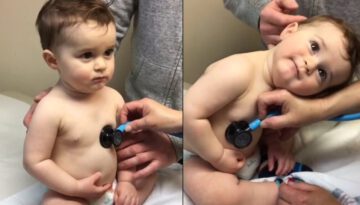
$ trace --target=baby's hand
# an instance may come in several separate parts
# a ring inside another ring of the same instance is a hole
[[[269,171],[273,170],[275,166],[275,162],[277,162],[277,168],[275,174],[278,176],[282,176],[286,175],[293,169],[295,164],[295,160],[291,150],[281,145],[281,141],[280,143],[272,143],[268,144],[268,163]]]
[[[139,198],[138,193],[135,187],[131,182],[121,181],[117,184],[117,185],[114,197],[115,205],[139,205]]]
[[[240,168],[242,168],[245,162],[245,159],[242,153],[229,149],[224,149],[223,153],[220,159],[217,161],[213,163],[211,163],[214,167],[220,171],[222,171],[228,173],[233,173],[237,172]]]
[[[100,198],[112,185],[113,184],[106,184],[101,186],[97,186],[96,183],[101,177],[101,173],[99,172],[96,173],[86,178],[79,180],[78,181],[76,191],[76,196],[87,199],[88,200]]]

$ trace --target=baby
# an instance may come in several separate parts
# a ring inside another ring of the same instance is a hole
[[[251,143],[245,147],[239,148],[230,143],[225,135],[227,129],[232,122],[244,121],[251,122],[257,115],[256,99],[261,93],[278,88],[285,89],[300,96],[313,96],[317,94],[336,90],[348,84],[352,77],[353,70],[359,59],[359,43],[355,34],[340,20],[327,16],[319,16],[307,20],[301,23],[291,23],[281,32],[281,42],[269,50],[234,55],[221,60],[209,66],[206,71],[190,89],[185,97],[184,116],[185,148],[198,156],[192,156],[185,162],[184,183],[185,191],[196,205],[219,204],[276,204],[278,190],[275,182],[257,183],[244,180],[243,176],[251,177],[256,170],[248,162],[259,164],[258,143],[262,133],[260,129],[252,133],[253,138]],[[234,175],[239,172],[240,180]]]
[[[117,199],[116,204],[138,204],[143,202],[150,193],[154,185],[155,177],[151,176],[139,182],[133,182],[131,176],[132,170],[117,171],[117,157],[115,147],[105,148],[101,146],[99,137],[103,127],[109,125],[114,129],[119,123],[119,112],[124,103],[122,96],[115,90],[105,85],[113,78],[114,68],[114,53],[116,41],[116,33],[114,19],[106,4],[100,0],[50,0],[45,3],[39,13],[36,22],[40,37],[43,50],[43,57],[48,66],[59,73],[59,79],[48,94],[39,102],[28,128],[24,148],[24,167],[29,173],[47,186],[49,190],[44,196],[42,204],[113,204],[114,193]],[[116,177],[117,184],[115,193]]]

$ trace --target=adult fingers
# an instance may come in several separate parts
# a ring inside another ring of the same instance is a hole
[[[272,23],[270,24],[276,24],[276,25],[284,27],[291,23],[296,22],[300,22],[305,20],[306,18],[305,16],[297,15],[288,14],[280,12],[273,12],[272,15],[268,15],[267,17],[267,21],[270,22]]]
[[[152,127],[151,123],[150,125],[149,123],[146,116],[145,117],[135,120],[132,121],[127,125],[126,130],[127,132],[136,131],[140,131],[144,129],[148,129]]]
[[[123,141],[120,145],[118,149],[121,150],[136,143],[139,143],[143,141],[144,140],[144,136],[140,134],[136,133],[138,134],[130,134],[123,136]]]
[[[313,185],[301,182],[295,182],[289,181],[288,184],[291,188],[301,191],[313,191],[317,189],[318,187]]]
[[[160,163],[157,161],[153,161],[145,167],[139,170],[134,173],[134,178],[141,178],[146,177],[156,172],[160,167]]]
[[[52,87],[50,87],[46,89],[40,92],[40,93],[35,96],[34,101],[35,102],[37,103],[51,91]]]
[[[291,204],[283,199],[279,198],[278,198],[277,205],[289,205]]]
[[[261,127],[264,128],[278,129],[282,129],[282,128],[286,127],[289,121],[289,117],[288,114],[283,114],[278,116],[274,116],[264,119],[261,123]]]
[[[120,111],[120,123],[124,123],[128,121],[129,110],[128,109],[126,105],[127,104],[125,104]]]
[[[141,153],[148,151],[149,147],[142,143],[135,143],[131,145],[117,151],[117,155],[120,160],[135,156]]]
[[[118,164],[118,168],[121,169],[126,169],[137,166],[150,161],[153,159],[153,156],[151,152],[145,152],[137,154],[135,156],[125,160],[119,162]]]
[[[275,0],[275,2],[280,8],[288,10],[294,10],[298,9],[298,3],[294,0]]]
[[[279,199],[283,200],[284,201],[289,203],[291,199],[293,199],[298,193],[298,191],[294,188],[293,188],[287,184],[286,183],[282,183],[279,188]]]
[[[132,101],[125,104],[124,105],[120,112],[120,119],[122,123],[126,122],[127,121],[137,119],[142,117],[144,108],[144,105],[142,100],[138,100],[136,101]]]
[[[34,112],[38,103],[33,103],[28,111],[25,116],[23,120],[23,123],[26,128],[28,128],[28,127],[30,123]]]
[[[268,108],[272,106],[281,106],[285,103],[285,99],[284,94],[285,96],[286,91],[280,90],[274,90],[276,91],[272,91],[266,92],[260,95],[257,100],[258,111],[261,118],[265,117],[267,114]]]

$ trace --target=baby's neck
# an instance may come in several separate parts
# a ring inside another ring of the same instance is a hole
[[[275,87],[272,79],[271,76],[273,61],[273,48],[266,50],[266,59],[265,57],[263,66],[264,78],[266,82],[267,82],[269,86],[274,88]]]
[[[273,81],[272,81],[270,73],[271,73],[271,69],[272,63],[273,53],[272,49],[268,50],[252,52],[251,55],[252,61],[254,66],[253,67],[261,76],[262,80],[270,87],[274,87]]]
[[[55,87],[57,87],[65,93],[65,94],[74,99],[85,99],[91,97],[95,92],[88,93],[80,91],[75,88],[74,88],[70,85],[66,83],[60,79],[59,80]]]

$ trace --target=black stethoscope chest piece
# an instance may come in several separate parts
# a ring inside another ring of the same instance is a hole
[[[244,148],[250,145],[252,141],[252,135],[250,131],[249,130],[249,124],[245,121],[240,121],[236,122],[232,122],[227,128],[225,132],[225,134],[227,141],[236,147],[240,149]]]
[[[117,147],[121,144],[122,140],[122,133],[119,131],[115,129],[115,130],[109,125],[105,125],[101,131],[100,136],[100,144],[105,148],[110,148],[113,144],[116,148]]]

